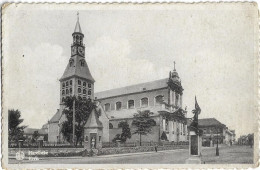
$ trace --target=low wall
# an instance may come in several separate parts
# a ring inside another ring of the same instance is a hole
[[[155,151],[155,147],[153,146],[143,146],[139,147],[131,147],[107,148],[102,148],[98,151],[98,155],[107,155],[116,154],[131,153],[146,152],[150,152]],[[170,146],[159,146],[157,147],[157,151],[166,150],[183,149],[188,149],[189,145],[174,145]]]
[[[42,149],[34,148],[21,148],[20,151],[24,152],[25,156],[49,157],[56,157],[77,156],[82,156],[84,152],[86,152],[85,148],[40,148]],[[150,152],[155,151],[155,147],[153,146],[138,146],[134,147],[127,147],[107,148],[102,148],[97,150],[97,155],[105,155],[118,154],[131,153],[146,152]],[[188,149],[188,145],[167,145],[163,146],[158,146],[157,149],[158,151],[165,150],[184,149]],[[14,157],[19,150],[18,148],[9,148],[9,157]],[[87,155],[89,154],[89,151],[87,151]]]

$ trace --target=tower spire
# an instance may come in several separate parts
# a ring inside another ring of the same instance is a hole
[[[77,20],[74,32],[77,33],[75,32],[79,33],[82,33],[79,21],[79,12],[77,12]]]
[[[176,63],[174,60],[174,71],[176,71],[175,65]]]

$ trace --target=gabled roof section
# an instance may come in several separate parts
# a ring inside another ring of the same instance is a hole
[[[143,92],[167,87],[168,78],[164,78],[166,79],[162,79],[154,81],[138,84],[124,87],[100,92],[96,93],[95,94],[94,96],[98,98],[96,99],[100,99],[107,98],[117,96],[134,93]]]
[[[57,111],[54,116],[50,119],[49,123],[54,123],[59,122],[60,118],[61,118],[61,114],[62,114],[60,110],[61,109],[57,109]]]
[[[198,119],[198,123],[199,127],[214,126],[218,126],[225,127],[227,126],[223,124],[214,118],[207,118],[203,119]]]
[[[103,128],[103,126],[101,122],[99,120],[96,113],[95,114],[95,109],[93,109],[89,117],[85,126],[85,128]]]
[[[84,58],[76,55],[76,56],[71,57],[71,58],[64,72],[62,77],[61,77],[60,81],[68,78],[76,76],[77,77],[83,78],[92,81],[90,82],[95,82],[95,81],[91,74],[88,66],[87,63]],[[81,65],[81,62],[84,62],[84,66]],[[72,61],[72,65],[71,63]]]
[[[48,133],[42,129],[30,128],[25,128],[24,130],[24,134],[29,135],[34,135],[32,134],[36,131],[39,131],[37,132],[41,135],[45,135]]]

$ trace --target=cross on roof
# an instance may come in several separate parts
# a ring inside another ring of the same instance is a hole
[[[174,71],[176,71],[175,66],[176,62],[174,60]]]

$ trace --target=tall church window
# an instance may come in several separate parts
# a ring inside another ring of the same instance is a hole
[[[62,99],[62,102],[66,101],[65,100],[64,96]]]
[[[176,93],[175,106],[178,106],[179,99],[179,95],[180,94]]]
[[[91,90],[89,90],[88,93],[88,95],[91,95]]]
[[[69,90],[67,88],[66,90],[66,94],[69,94]]]
[[[113,124],[111,123],[109,123],[109,129],[113,129]]]
[[[74,62],[74,60],[72,59],[68,62],[70,63],[70,67],[72,67]]]
[[[81,85],[81,80],[78,80],[78,85]]]
[[[86,94],[86,90],[84,88],[83,93],[84,94]]]
[[[159,95],[155,97],[155,103],[156,105],[160,105],[163,101],[163,96],[161,95]]]
[[[88,87],[89,88],[91,88],[91,84],[89,82]]]
[[[141,101],[141,107],[148,107],[148,98],[146,97],[144,98],[142,98]]]
[[[122,103],[120,102],[116,102],[116,110],[120,110],[122,107]]]
[[[70,85],[72,85],[72,80],[70,80]]]
[[[78,88],[78,93],[81,93],[81,88]]]
[[[83,86],[86,87],[86,82],[83,82]]]
[[[66,94],[65,93],[65,90],[62,90],[62,95]]]
[[[166,119],[165,124],[165,130],[168,131],[169,131],[169,123],[168,119]]]
[[[128,109],[133,109],[134,107],[134,100],[129,100],[128,103]]]
[[[83,68],[84,64],[84,60],[80,60],[80,64]]]
[[[69,82],[67,81],[66,81],[66,85],[67,87]]]
[[[105,106],[105,111],[110,111],[110,103],[106,103]]]
[[[70,94],[72,94],[72,88],[70,88]]]
[[[65,83],[63,81],[62,85],[63,89],[65,87]]]

